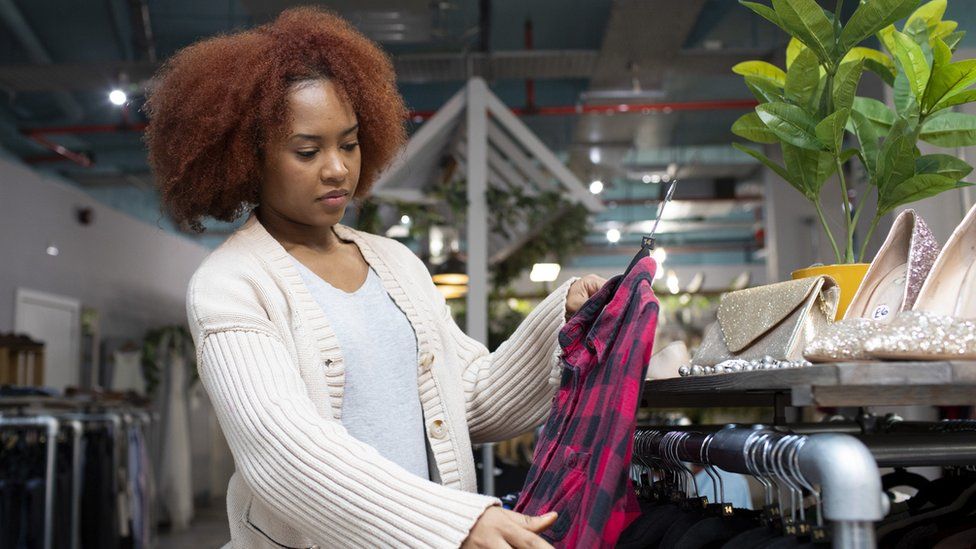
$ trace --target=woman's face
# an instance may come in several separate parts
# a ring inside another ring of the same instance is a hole
[[[259,205],[266,212],[299,224],[320,227],[331,226],[339,222],[356,190],[360,176],[361,156],[357,134],[358,127],[356,115],[350,105],[341,97],[335,85],[329,80],[319,79],[296,83],[289,92],[288,102],[291,125],[284,141],[270,144],[266,149]]]

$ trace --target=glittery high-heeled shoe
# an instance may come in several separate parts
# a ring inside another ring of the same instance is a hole
[[[896,315],[893,321],[865,342],[864,348],[873,358],[903,360],[976,360],[976,207],[973,207],[953,232],[937,259],[920,291],[913,309]]]
[[[815,362],[869,359],[864,346],[867,340],[876,335],[894,318],[896,313],[911,309],[938,253],[938,244],[924,220],[911,208],[902,212],[895,220],[892,227],[851,302],[843,319],[827,328],[822,335],[807,346],[804,352],[805,359]]]

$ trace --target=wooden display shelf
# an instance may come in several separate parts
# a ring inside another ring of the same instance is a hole
[[[760,406],[872,406],[897,405],[976,405],[976,361],[933,361],[929,362],[885,362],[827,363],[805,368],[753,371],[648,381],[644,386],[643,406],[656,408]]]

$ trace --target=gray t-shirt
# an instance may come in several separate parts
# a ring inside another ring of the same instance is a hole
[[[323,310],[337,337],[345,365],[345,383],[342,410],[342,423],[351,436],[373,447],[384,457],[396,463],[408,471],[429,480],[428,460],[422,410],[418,386],[417,345],[414,331],[405,315],[386,291],[378,275],[370,267],[365,283],[356,291],[349,293],[334,287],[292,257],[308,289]]]

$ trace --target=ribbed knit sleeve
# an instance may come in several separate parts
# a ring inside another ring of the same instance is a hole
[[[226,330],[206,334],[199,350],[199,375],[213,402],[220,423],[235,458],[236,468],[256,496],[295,528],[326,547],[378,547],[383,546],[458,547],[486,508],[497,503],[495,498],[459,491],[416,477],[380,455],[374,448],[351,437],[340,423],[321,418],[307,395],[305,384],[281,340],[275,334],[252,330]]]
[[[565,323],[566,299],[569,288],[578,278],[573,278],[565,282],[542,301],[523,321],[510,338],[491,354],[482,344],[466,335],[454,322],[446,305],[443,314],[459,353],[459,358],[464,367],[463,378],[466,401],[466,411],[472,442],[479,443],[506,440],[526,432],[542,423],[549,414],[552,397],[558,384],[560,370],[558,332]]]

